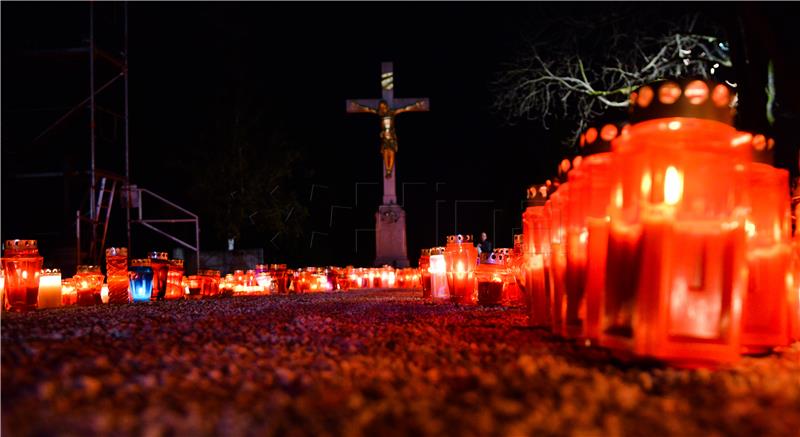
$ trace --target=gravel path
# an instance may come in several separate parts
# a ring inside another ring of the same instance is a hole
[[[603,351],[552,338],[544,332],[527,328],[520,310],[425,304],[409,291],[362,291],[358,292],[259,297],[47,310],[29,314],[2,315],[2,436],[122,434],[153,435],[335,435],[358,436],[411,435],[648,435],[798,435],[800,428],[800,343],[778,355],[744,359],[734,367],[715,371],[686,371],[641,364],[621,364]]]

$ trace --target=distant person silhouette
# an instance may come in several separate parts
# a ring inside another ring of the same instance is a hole
[[[482,232],[480,236],[481,240],[478,244],[478,248],[480,255],[481,261],[485,261],[489,256],[492,252],[493,248],[492,242],[488,238],[486,233]]]

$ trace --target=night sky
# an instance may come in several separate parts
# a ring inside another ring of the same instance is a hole
[[[490,110],[493,75],[523,47],[522,37],[545,20],[576,14],[603,14],[615,4],[388,3],[384,4],[162,3],[130,3],[129,9],[131,180],[201,214],[202,248],[221,249],[226,245],[203,216],[209,199],[197,188],[198,162],[207,162],[225,138],[219,127],[234,117],[231,101],[247,101],[243,117],[259,112],[255,137],[280,136],[288,148],[305,154],[300,170],[283,189],[290,190],[307,211],[300,235],[282,235],[271,241],[273,233],[243,227],[240,248],[265,248],[265,261],[304,264],[369,264],[374,256],[374,235],[356,230],[374,228],[374,212],[380,199],[380,162],[377,116],[345,114],[346,98],[380,98],[379,75],[381,61],[395,62],[395,97],[430,97],[431,113],[404,114],[398,118],[398,198],[407,211],[408,254],[414,263],[420,248],[443,244],[446,234],[488,232],[498,247],[511,246],[512,233],[519,233],[521,205],[526,185],[551,177],[564,150],[561,144],[569,125],[546,130],[537,121],[523,121],[511,127]],[[39,238],[60,247],[71,248],[74,211],[85,195],[78,183],[65,183],[63,178],[18,179],[14,174],[86,169],[88,162],[88,114],[83,109],[34,145],[32,139],[68,109],[88,95],[88,65],[85,58],[43,58],[28,55],[29,51],[80,46],[88,35],[88,3],[2,4],[2,230],[3,238]],[[715,4],[726,24],[739,23],[755,40],[752,47],[770,47],[778,58],[777,79],[782,86],[800,77],[796,57],[782,51],[794,40],[790,20],[798,11],[791,5],[752,6]],[[120,128],[110,116],[97,122],[106,139],[98,142],[98,166],[123,173]],[[121,5],[102,3],[97,6],[98,46],[119,50]],[[797,84],[779,87],[782,126],[797,124]],[[134,228],[134,252],[154,247],[170,250],[173,246],[140,228]],[[643,5],[671,15],[712,6],[687,4]],[[779,156],[779,164],[796,172],[796,141],[789,141]],[[113,222],[109,243],[124,244],[124,226]],[[118,107],[121,85],[110,86],[105,107]],[[750,8],[757,8],[760,22],[747,13],[743,22],[735,19]],[[96,81],[101,85],[113,72],[100,69]]]

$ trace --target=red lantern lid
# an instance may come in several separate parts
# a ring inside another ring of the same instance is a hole
[[[537,184],[529,187],[526,192],[527,206],[542,206],[546,202],[548,194],[548,186],[545,184]]]
[[[621,133],[623,128],[628,123],[625,121],[605,121],[599,120],[592,123],[580,134],[578,147],[582,156],[587,156],[600,153],[606,153],[612,150],[611,142]]]
[[[447,236],[447,242],[451,244],[454,243],[458,244],[467,243],[471,243],[473,240],[473,236],[469,234],[460,234],[456,235],[453,235]]]
[[[735,91],[726,84],[700,78],[682,78],[661,80],[641,86],[630,94],[629,116],[632,124],[660,118],[683,117],[713,120],[732,125],[735,111]]]
[[[774,161],[775,140],[762,134],[744,132],[740,132],[738,136],[731,141],[738,146],[745,145],[750,148],[752,155],[752,161],[766,164],[773,165]]]

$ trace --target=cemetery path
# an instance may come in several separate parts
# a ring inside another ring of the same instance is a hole
[[[603,350],[554,338],[543,331],[526,327],[524,314],[518,309],[467,307],[449,304],[427,304],[410,291],[371,290],[354,292],[254,297],[46,310],[28,314],[2,315],[2,432],[4,436],[126,434],[167,435],[520,435],[543,434],[634,435],[796,435],[800,425],[800,342],[776,355],[745,359],[731,367],[715,370],[682,370],[641,363],[621,363]]]

